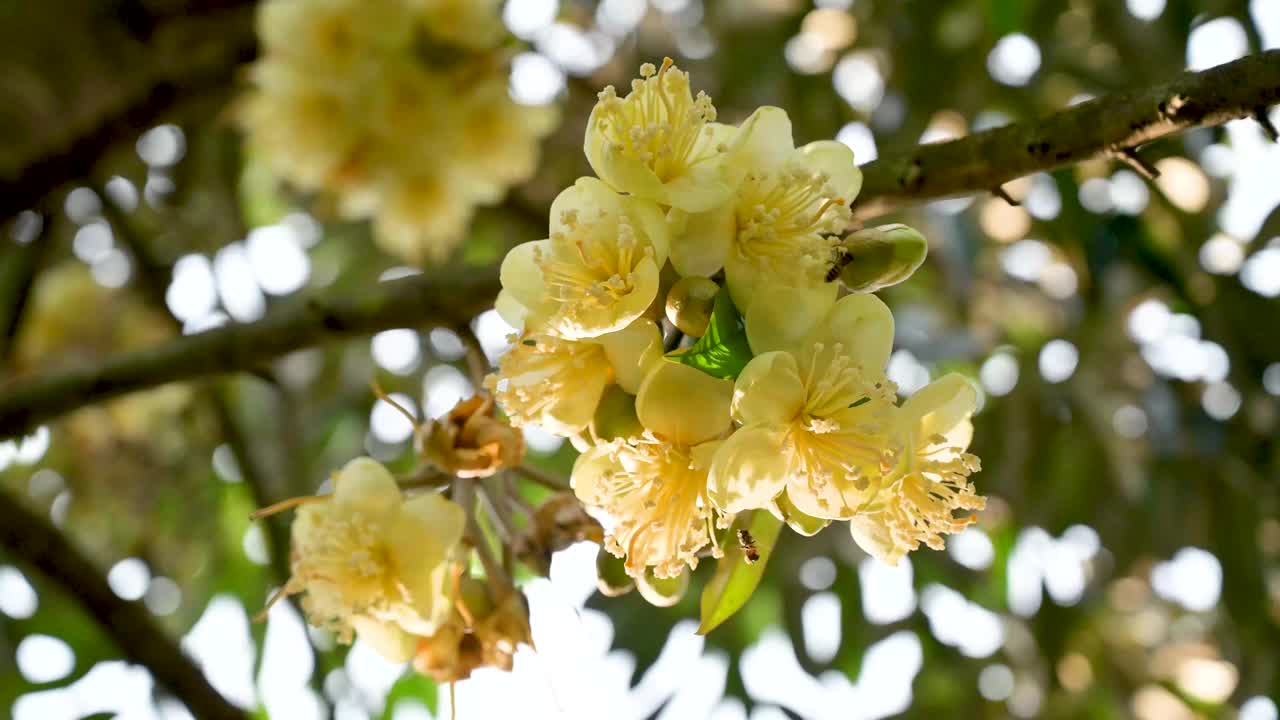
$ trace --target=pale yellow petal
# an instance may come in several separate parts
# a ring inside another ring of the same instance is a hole
[[[879,561],[894,567],[902,557],[906,555],[908,549],[895,541],[889,527],[875,514],[864,514],[851,519],[849,528],[853,539],[860,548]]]
[[[547,291],[541,271],[535,259],[536,254],[550,252],[550,239],[523,243],[510,250],[504,258],[500,271],[500,281],[504,292],[508,299],[524,309],[524,313],[517,317],[509,319],[504,315],[504,320],[514,327],[518,327],[528,314],[548,316],[553,308],[547,301]],[[511,323],[512,319],[521,321]]]
[[[768,507],[785,485],[789,469],[789,455],[785,450],[780,432],[759,426],[739,429],[720,445],[713,458],[708,478],[710,500],[723,512],[736,513],[751,509]]]
[[[550,211],[550,231],[553,235],[558,232],[568,232],[572,230],[564,221],[567,213],[575,214],[585,220],[597,218],[602,215],[617,217],[623,212],[623,197],[597,178],[591,177],[581,177],[571,186],[561,191],[553,201]]]
[[[831,186],[839,193],[839,198],[847,205],[851,203],[860,191],[862,183],[862,174],[855,162],[853,151],[845,144],[837,141],[825,140],[810,143],[798,149],[807,168],[825,173],[830,179]]]
[[[749,172],[766,173],[781,168],[794,152],[791,121],[784,109],[766,106],[758,109],[743,122],[730,147],[728,164],[731,180],[737,182]]]
[[[725,204],[705,212],[684,215],[681,219],[681,230],[672,240],[670,257],[673,267],[683,276],[694,276],[711,277],[723,267],[737,230],[735,210],[731,204]]]
[[[401,493],[392,474],[380,463],[368,457],[359,457],[348,462],[339,472],[334,481],[333,502],[345,512],[360,512],[373,517],[382,516],[395,510],[401,502]]]
[[[748,341],[753,352],[759,354],[772,351],[797,349],[800,342],[827,313],[835,302],[838,289],[834,283],[823,283],[815,287],[801,288],[764,283],[752,291],[742,291],[748,304],[744,314]],[[739,308],[743,308],[735,296],[735,302]]]
[[[653,320],[641,319],[616,332],[594,338],[602,347],[614,370],[616,383],[627,393],[636,394],[645,377],[655,364],[661,362],[663,352],[661,332]]]
[[[806,344],[820,342],[829,347],[837,343],[841,344],[853,362],[861,368],[864,373],[873,374],[881,372],[886,366],[893,346],[894,320],[889,308],[878,298],[869,294],[854,294],[840,299],[822,321],[814,329]]]
[[[805,391],[795,358],[790,352],[775,351],[757,355],[747,364],[736,380],[731,412],[736,420],[745,425],[763,424],[772,427],[785,425],[795,418],[802,408],[805,400]]]
[[[389,528],[386,541],[399,575],[414,598],[428,594],[431,588],[427,576],[448,555],[461,539],[465,523],[465,515],[462,507],[434,492],[428,492],[403,501],[397,521]]]
[[[616,445],[610,443],[604,443],[588,449],[576,458],[571,474],[570,483],[576,496],[586,505],[599,506],[607,504],[611,498],[605,490],[607,486],[605,479],[620,469],[617,459]]]
[[[666,215],[656,203],[635,197],[627,197],[622,200],[627,214],[642,236],[653,249],[655,263],[659,269],[664,265],[670,253],[671,239],[671,232],[666,219]]]
[[[904,416],[915,422],[919,443],[928,443],[933,436],[942,436],[952,440],[950,434],[955,433],[954,442],[962,449],[967,446],[972,434],[972,427],[968,420],[976,410],[977,394],[971,382],[959,374],[951,373],[927,385],[909,398],[902,408]]]
[[[733,382],[713,377],[697,369],[670,361],[658,362],[639,388],[636,405],[638,418],[646,427],[660,437],[675,443],[691,446],[716,437],[728,429],[730,425],[729,409],[733,393]]]
[[[382,657],[392,663],[402,663],[408,661],[414,654],[416,647],[416,639],[393,622],[387,622],[363,616],[351,617],[351,624],[360,640],[367,644]]]

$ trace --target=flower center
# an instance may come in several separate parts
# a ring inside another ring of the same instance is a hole
[[[686,566],[695,568],[698,561],[697,553],[711,542],[710,527],[712,512],[707,495],[707,478],[705,469],[696,469],[688,448],[660,441],[649,436],[635,446],[625,445],[619,447],[617,469],[604,475],[602,495],[611,499],[604,509],[617,521],[605,541],[606,549],[618,556],[625,555],[628,573],[634,576],[642,574],[647,566],[653,566],[655,576],[665,578],[678,576]]]
[[[619,99],[613,86],[608,86],[598,95],[600,102],[598,127],[615,150],[646,164],[663,183],[684,175],[690,167],[715,157],[726,151],[726,147],[714,141],[709,123],[716,119],[716,111],[710,99],[703,91],[693,98],[687,74],[675,68],[668,57],[659,69],[648,63],[641,66],[641,79],[632,80],[631,93]]]
[[[621,217],[616,223],[608,222],[606,212],[601,210],[598,220],[581,222],[576,211],[565,211],[560,219],[567,230],[552,233],[550,252],[535,251],[535,261],[542,272],[544,281],[553,299],[562,304],[562,311],[571,312],[576,308],[594,308],[608,306],[635,290],[633,272],[644,258],[653,258],[653,247],[640,241],[633,226]]]
[[[602,347],[594,343],[572,341],[542,335],[525,337],[511,349],[503,359],[499,376],[490,376],[489,388],[503,408],[514,426],[537,423],[545,412],[562,403],[581,386],[584,375],[611,373],[612,369]]]
[[[829,236],[842,232],[850,222],[849,200],[838,195],[826,174],[794,168],[774,173],[748,172],[740,189],[736,210],[738,228],[736,250],[763,270],[785,271],[793,275],[798,262],[804,271],[820,278],[829,262],[835,242]]]

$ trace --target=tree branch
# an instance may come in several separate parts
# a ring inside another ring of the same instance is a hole
[[[0,488],[0,547],[16,559],[24,562],[58,584],[90,614],[129,659],[148,668],[158,681],[181,699],[196,717],[217,720],[247,720],[248,715],[232,705],[210,685],[197,665],[183,653],[175,639],[167,634],[140,603],[121,599],[113,593],[99,569],[48,521],[25,506],[21,499]]]
[[[1280,101],[1280,50],[1270,50],[1200,72],[1188,72],[1162,84],[1125,93],[1104,96],[1038,120],[1017,123],[946,142],[919,146],[905,153],[887,155],[863,167],[864,185],[853,207],[854,219],[867,220],[927,200],[978,192],[990,192],[1013,179],[1099,157],[1124,153],[1140,145],[1193,128],[1214,126],[1253,114]]]
[[[338,338],[363,335],[397,327],[452,326],[467,322],[490,306],[499,288],[497,274],[493,269],[436,276],[422,275],[380,283],[358,298],[328,299],[317,297],[302,299],[254,323],[232,325],[173,340],[154,348],[123,354],[97,366],[11,380],[0,392],[0,438],[18,435],[49,419],[77,407],[170,382],[253,369],[291,352]]]

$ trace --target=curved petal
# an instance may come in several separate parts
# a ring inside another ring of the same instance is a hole
[[[873,474],[864,478],[860,485],[852,480],[837,476],[822,482],[800,475],[793,475],[787,484],[786,493],[795,508],[809,516],[834,520],[845,520],[854,517],[865,510],[876,497],[883,483],[878,467]]]
[[[581,177],[571,186],[561,191],[553,201],[550,211],[550,234],[569,230],[564,221],[566,213],[573,213],[583,220],[592,220],[602,216],[618,217],[623,211],[623,197],[599,179],[592,177]]]
[[[501,290],[495,299],[494,307],[500,318],[508,325],[513,328],[520,329],[524,327],[529,316],[529,309],[506,290]]]
[[[977,394],[972,384],[964,377],[956,373],[951,373],[927,385],[909,398],[903,406],[903,415],[916,424],[918,443],[928,443],[933,436],[941,436],[962,449],[967,447],[972,433],[972,427],[968,420],[976,410]]]
[[[500,271],[500,281],[505,294],[525,309],[525,315],[533,313],[544,315],[549,314],[552,309],[548,301],[546,288],[541,270],[536,261],[537,253],[551,253],[551,240],[544,239],[522,243],[511,249],[504,258]],[[508,320],[508,324],[515,326],[519,325]]]
[[[407,662],[414,654],[416,647],[416,639],[393,622],[382,621],[363,616],[353,616],[350,622],[360,640],[366,643],[385,659],[393,663]]]
[[[731,424],[729,410],[733,393],[733,382],[716,378],[692,367],[676,363],[663,361],[656,364],[639,388],[636,404],[637,416],[645,427],[663,439],[682,445],[694,445],[716,437],[729,428]]]
[[[726,203],[732,194],[732,187],[728,180],[726,167],[717,157],[715,162],[710,162],[692,167],[684,174],[669,180],[665,185],[661,202],[672,207],[691,213],[705,212]]]
[[[736,380],[731,412],[736,420],[746,425],[762,424],[771,427],[777,427],[789,423],[802,409],[805,399],[805,389],[800,377],[797,362],[791,352],[775,351],[757,355],[746,365]]]
[[[791,501],[786,492],[779,494],[775,499],[774,506],[769,509],[775,516],[786,523],[796,533],[806,537],[811,537],[827,527],[831,523],[831,519],[814,517],[800,511]]]
[[[617,459],[617,446],[612,443],[605,443],[590,448],[578,456],[571,471],[570,484],[576,496],[585,504],[595,506],[605,505],[610,499],[607,480],[609,476],[621,469]]]
[[[413,598],[432,592],[428,576],[460,541],[465,523],[465,514],[460,506],[436,493],[428,492],[405,501],[396,520],[389,528],[386,539],[391,557],[396,564],[398,573]]]
[[[838,343],[842,344],[853,361],[862,368],[863,372],[872,374],[882,372],[886,366],[893,346],[894,320],[889,308],[878,298],[869,294],[853,294],[840,299],[826,316],[816,327],[805,343],[821,342],[828,345]]]
[[[612,146],[605,146],[598,157],[598,166],[596,161],[591,162],[593,168],[601,179],[618,191],[657,202],[665,202],[667,198],[664,185],[656,173],[644,163]]]
[[[661,332],[653,321],[641,318],[624,329],[593,339],[602,346],[607,357],[614,370],[616,383],[627,393],[636,394],[645,377],[655,364],[661,361],[663,350]]]
[[[430,635],[435,633],[450,617],[453,612],[452,580],[455,567],[453,563],[445,562],[437,565],[421,583],[420,588],[412,597],[412,604],[398,609],[392,613],[397,624],[411,635]]]
[[[799,343],[828,312],[835,301],[838,289],[834,283],[824,283],[812,288],[799,288],[764,284],[748,298],[750,303],[745,314],[746,332],[751,350],[757,354],[779,350],[794,350]]]
[[[853,151],[846,144],[836,141],[824,140],[812,142],[800,148],[799,153],[803,156],[805,166],[810,169],[819,171],[828,175],[832,186],[847,206],[857,197],[862,185],[862,173],[856,164]]]
[[[670,253],[671,233],[665,214],[658,205],[650,201],[632,197],[622,199],[627,213],[654,250],[654,261],[659,269],[664,265]]]
[[[739,429],[720,445],[712,460],[708,479],[710,500],[721,512],[736,513],[750,509],[767,507],[785,486],[790,464],[790,456],[784,449],[781,433],[768,428],[756,426]]]
[[[334,481],[333,502],[345,512],[359,512],[374,516],[380,516],[394,511],[401,502],[401,493],[393,475],[380,463],[368,457],[358,457],[347,463],[339,472]]]
[[[850,520],[850,531],[853,539],[860,548],[879,561],[894,567],[907,551],[907,547],[895,542],[889,529],[877,514],[862,514]]]
[[[558,392],[558,396],[542,413],[539,424],[551,433],[563,436],[573,435],[588,427],[593,418],[601,397],[610,380],[607,372],[584,372],[580,377],[580,383],[577,387]]]
[[[709,277],[719,271],[724,264],[736,233],[736,214],[732,204],[725,204],[717,208],[685,216],[681,232],[672,239],[670,257],[673,266],[683,276],[696,276]]]
[[[765,106],[759,108],[743,122],[729,149],[728,167],[731,181],[736,184],[749,172],[765,173],[781,168],[794,152],[791,121],[785,110],[775,107]]]

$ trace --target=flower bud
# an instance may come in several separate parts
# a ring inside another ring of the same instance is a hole
[[[633,438],[643,433],[644,428],[636,415],[635,396],[627,393],[616,384],[608,387],[603,394],[594,416],[592,426],[595,436],[604,441]]]
[[[627,574],[624,559],[615,556],[603,548],[598,551],[596,561],[598,590],[607,597],[618,597],[626,594],[634,590],[636,586],[633,578]]]
[[[659,578],[654,575],[652,568],[646,568],[645,574],[636,579],[636,585],[642,597],[651,604],[658,607],[671,607],[678,603],[683,597],[688,588],[690,581],[690,573],[686,570],[672,578]]]
[[[903,282],[922,264],[927,255],[928,245],[924,237],[912,228],[899,224],[891,224],[862,230],[848,236],[837,249],[840,254],[836,259],[840,279],[849,290],[859,293],[870,293]]]
[[[696,276],[687,276],[676,282],[666,296],[666,318],[683,333],[692,337],[701,337],[705,332],[710,320],[715,298],[720,289],[716,283],[708,278]]]

